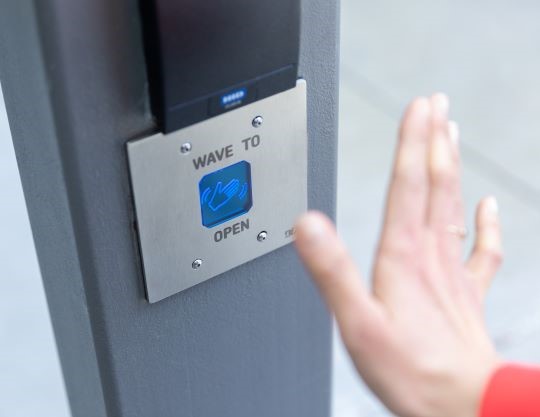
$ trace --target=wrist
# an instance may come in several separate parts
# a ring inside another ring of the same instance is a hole
[[[540,391],[540,369],[520,364],[508,363],[504,363],[493,373],[487,385],[483,395],[479,409],[478,417],[504,417],[508,416],[525,417],[540,416],[540,396],[538,395]]]
[[[477,383],[471,391],[474,405],[471,409],[470,416],[473,417],[482,417],[483,403],[492,383],[494,377],[500,370],[504,368],[506,364],[503,359],[498,356],[495,356],[479,371]]]

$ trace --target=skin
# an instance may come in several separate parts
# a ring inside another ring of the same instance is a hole
[[[334,314],[346,347],[359,373],[373,391],[393,413],[405,417],[477,417],[484,389],[491,375],[501,363],[485,327],[483,308],[485,293],[502,260],[500,225],[496,200],[492,197],[484,198],[477,206],[475,246],[465,263],[462,255],[463,237],[458,232],[465,222],[460,177],[459,134],[457,124],[448,120],[449,100],[444,94],[436,94],[430,98],[417,98],[410,104],[403,117],[391,183],[389,187],[384,224],[374,264],[371,289],[365,288],[358,270],[330,220],[323,213],[309,212],[298,220],[296,244],[299,254],[312,276],[328,306]]]

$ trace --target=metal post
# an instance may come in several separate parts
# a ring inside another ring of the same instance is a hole
[[[134,217],[125,148],[126,141],[154,133],[155,127],[150,111],[138,6],[135,0],[108,1],[2,0],[0,18],[0,75],[30,218],[73,416],[82,417],[179,417],[326,417],[329,413],[331,332],[328,314],[290,245],[151,306],[145,299],[141,269],[134,227]],[[327,0],[307,0],[303,2],[300,75],[308,81],[309,165],[309,205],[334,215],[336,170],[338,4]]]

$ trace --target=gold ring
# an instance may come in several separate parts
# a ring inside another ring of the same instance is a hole
[[[447,227],[447,232],[456,236],[460,238],[461,239],[465,239],[468,235],[468,230],[466,227],[460,226],[453,224],[449,224]]]

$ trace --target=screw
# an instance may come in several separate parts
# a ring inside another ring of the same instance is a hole
[[[267,233],[266,231],[262,231],[258,234],[257,239],[260,243],[261,242],[265,241],[267,238]]]
[[[192,146],[191,143],[187,142],[181,145],[180,152],[183,154],[187,154],[192,150]]]
[[[194,260],[192,264],[192,268],[195,270],[199,269],[202,265],[202,261],[201,259],[197,259],[195,260]]]
[[[264,120],[262,116],[256,116],[252,121],[252,126],[256,128],[260,127],[263,123],[263,119]]]

